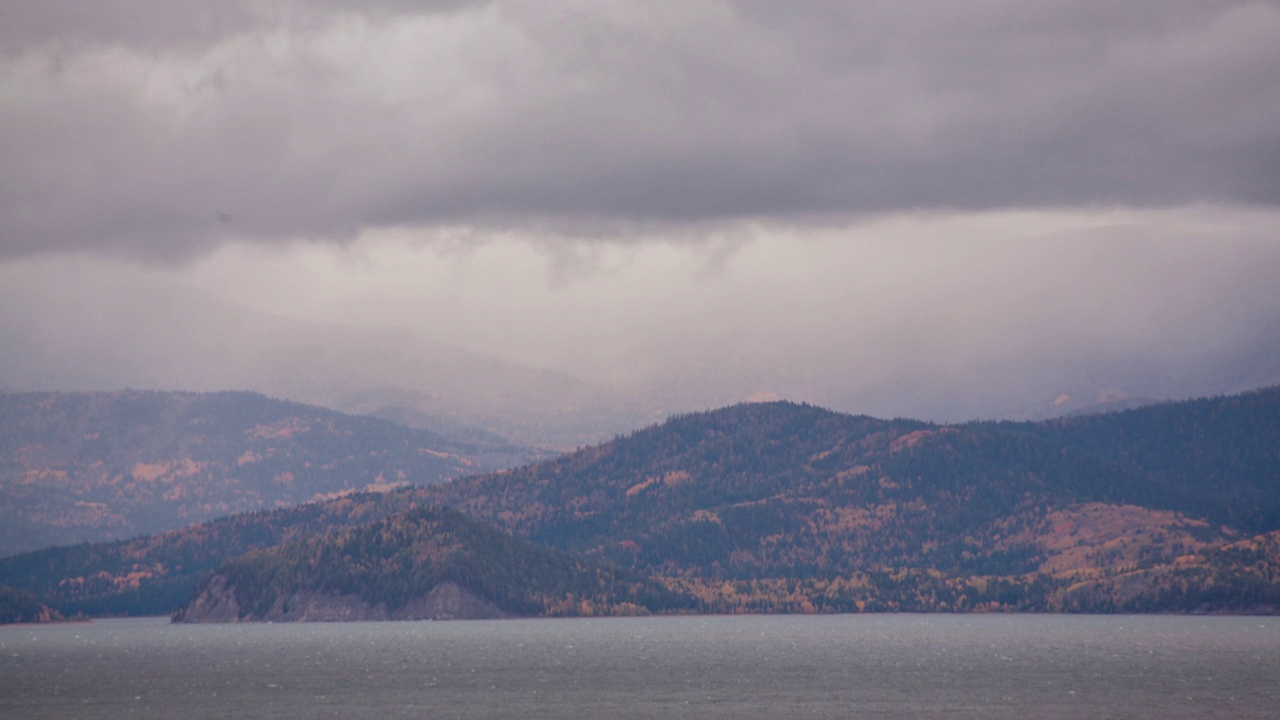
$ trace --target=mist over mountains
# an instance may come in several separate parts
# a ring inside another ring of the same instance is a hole
[[[21,277],[11,272],[0,286],[0,335],[9,340],[0,356],[0,388],[34,391],[49,389],[99,391],[129,388],[192,391],[248,390],[357,414],[376,415],[459,439],[485,439],[487,434],[543,446],[571,446],[631,428],[641,420],[623,399],[563,373],[508,362],[392,327],[363,327],[289,319],[231,302],[197,289],[139,274],[114,279],[86,274],[72,286],[46,284],[37,277]]]
[[[152,0],[119,0],[89,11],[55,0],[9,0],[0,29],[0,258],[0,387],[18,390],[245,390],[390,418],[470,438],[494,434],[522,443],[568,450],[679,413],[777,397],[848,412],[939,421],[1049,417],[1109,403],[1233,393],[1280,382],[1280,128],[1280,7],[1255,0],[1133,0],[1130,4],[993,0],[979,7],[823,2],[799,6],[732,0],[686,5],[485,2],[283,3],[278,10],[200,1],[190,13]]]
[[[607,334],[561,348],[565,366],[585,372],[589,381],[569,372],[515,362],[432,339],[429,325],[418,329],[293,319],[235,302],[163,274],[132,271],[95,272],[94,266],[29,263],[0,267],[0,388],[15,390],[115,390],[125,388],[203,391],[243,389],[358,414],[370,414],[463,440],[504,438],[521,444],[565,450],[596,442],[676,413],[715,407],[748,399],[785,398],[808,401],[842,411],[952,421],[980,418],[1035,419],[1136,405],[1146,401],[1238,392],[1280,381],[1280,334],[1247,324],[1248,315],[1208,335],[1190,352],[1191,338],[1169,338],[1170,353],[1128,349],[1124,344],[1104,347],[1027,347],[977,356],[971,348],[898,340],[877,346],[877,331],[858,344],[835,331],[806,330],[790,338],[769,331],[755,338],[732,326],[684,335],[653,350],[622,351]],[[791,325],[839,323],[797,314]],[[981,336],[963,342],[976,348]]]

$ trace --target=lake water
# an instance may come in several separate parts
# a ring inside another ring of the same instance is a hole
[[[83,624],[0,628],[0,717],[7,718],[402,718],[740,718],[753,717],[872,718],[1274,718],[1280,715],[1280,618],[1224,617],[985,615],[864,615],[856,616],[770,616],[186,626],[160,619],[110,620]]]

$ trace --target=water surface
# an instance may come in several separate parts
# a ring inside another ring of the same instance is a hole
[[[849,615],[841,616],[772,616],[175,626],[162,619],[112,620],[83,624],[0,628],[0,717],[11,718],[276,718],[313,717],[370,718],[709,718],[770,717],[857,718],[1274,718],[1280,705],[1280,619],[1252,617],[986,615]]]

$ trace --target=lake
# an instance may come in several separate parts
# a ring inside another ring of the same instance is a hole
[[[0,718],[320,718],[727,718],[760,717],[855,718],[1274,718],[1280,705],[1280,618],[1256,617],[989,615],[842,615],[838,616],[746,616],[248,625],[171,625],[164,619],[103,620],[80,624],[0,627]]]

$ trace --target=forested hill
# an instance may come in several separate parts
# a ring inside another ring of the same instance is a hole
[[[1253,607],[1280,602],[1272,537],[1252,543],[1259,560],[1225,569],[1225,555],[1203,555],[1280,527],[1280,388],[1245,395],[1168,404],[1107,415],[1044,423],[979,423],[951,426],[856,417],[789,403],[745,405],[677,418],[593,449],[516,470],[425,489],[423,496],[454,505],[536,542],[597,556],[645,572],[683,579],[712,593],[721,580],[740,582],[743,608],[776,608],[781,587],[802,580],[831,607],[955,607],[996,601],[983,577],[1015,578],[1019,592],[1005,592],[1000,602],[1047,608],[1105,609],[1187,605],[1198,591],[1178,583],[1200,571],[1200,590],[1212,594],[1234,584],[1250,587]],[[752,606],[749,596],[768,598]]]
[[[520,616],[629,615],[694,608],[693,600],[635,573],[607,568],[515,538],[453,510],[437,507],[411,511],[271,549],[253,552],[226,562],[202,582],[192,600],[174,616],[188,622],[395,619],[445,619]]]
[[[0,561],[0,581],[46,597],[63,613],[109,605],[127,596],[155,611],[160,588],[171,598],[222,559],[319,531],[327,524],[355,525],[430,504],[447,504],[536,543],[643,573],[699,598],[702,608],[724,611],[903,610],[1269,611],[1280,607],[1280,544],[1273,519],[1280,499],[1276,418],[1280,416],[1280,389],[1254,393],[1045,423],[978,423],[952,426],[844,415],[793,403],[750,404],[678,417],[611,442],[523,468],[407,490],[218,521],[194,529],[130,543],[52,550]],[[1172,443],[1178,461],[1167,460],[1157,448]],[[1207,471],[1219,463],[1231,472]]]
[[[49,608],[37,598],[29,593],[0,585],[0,624],[57,622],[66,619],[59,613]]]
[[[127,537],[164,530],[231,513],[289,505],[358,490],[430,483],[519,463],[531,457],[527,450],[498,442],[462,443],[374,418],[358,417],[245,392],[193,393],[123,391],[111,393],[46,393],[0,394],[0,555],[56,544]]]
[[[1150,490],[1144,501],[1199,516],[1252,533],[1280,528],[1280,386],[1241,394],[1152,405],[1122,412],[1054,420],[1028,426],[1042,438],[1093,455],[1150,478]],[[1002,423],[1002,427],[1016,430],[1022,424]]]

